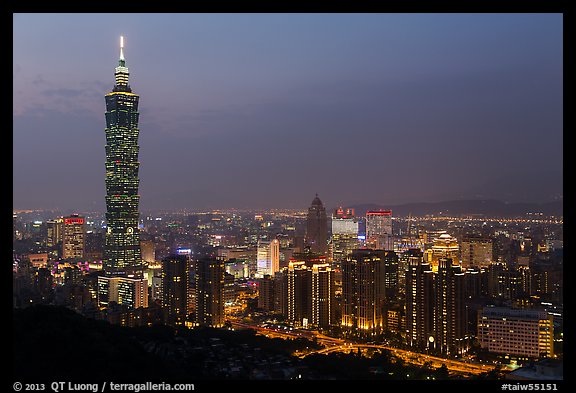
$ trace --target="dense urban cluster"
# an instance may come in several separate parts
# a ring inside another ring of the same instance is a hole
[[[458,358],[524,364],[538,359],[562,357],[563,319],[562,224],[535,220],[479,220],[469,217],[442,221],[434,217],[393,217],[390,211],[373,211],[357,214],[350,208],[337,208],[330,215],[326,213],[318,197],[307,211],[237,211],[187,212],[144,214],[139,223],[143,266],[142,287],[127,290],[128,296],[109,303],[101,299],[98,282],[105,274],[103,266],[106,226],[105,216],[95,213],[58,217],[55,212],[14,212],[14,306],[21,308],[37,304],[63,305],[89,317],[127,326],[151,326],[157,324],[188,327],[207,326],[239,329],[248,326],[261,327],[271,331],[316,331],[330,336],[363,342],[381,343],[418,352]],[[133,306],[140,293],[144,293],[141,307]]]

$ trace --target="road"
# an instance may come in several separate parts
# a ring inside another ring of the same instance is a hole
[[[283,330],[263,327],[235,320],[230,320],[234,328],[246,328],[255,330],[258,333],[273,338],[293,339],[298,338],[305,338],[312,339],[316,337],[318,343],[324,346],[322,349],[295,354],[301,358],[314,354],[325,354],[335,352],[357,352],[358,350],[375,349],[386,350],[391,351],[393,355],[403,360],[407,363],[418,365],[422,365],[427,362],[430,362],[432,366],[436,368],[445,364],[451,374],[468,375],[475,375],[487,372],[493,370],[496,365],[491,365],[453,360],[419,353],[384,345],[372,344],[358,344],[342,339],[327,336],[314,331],[294,330]]]

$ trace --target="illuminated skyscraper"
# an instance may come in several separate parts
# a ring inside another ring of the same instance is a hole
[[[258,280],[258,287],[259,291],[258,298],[258,307],[266,311],[274,311],[274,279],[270,275],[266,275]]]
[[[147,240],[145,241],[141,241],[141,253],[143,262],[150,264],[155,262],[155,245],[153,241],[151,240]]]
[[[311,319],[310,323],[315,326],[321,328],[327,328],[333,323],[335,314],[335,302],[334,273],[329,264],[315,264],[312,266],[311,281],[311,308],[310,313]]]
[[[225,272],[224,261],[209,257],[199,259],[195,264],[195,269],[196,279],[195,283],[196,297],[196,323],[199,325],[214,327],[222,327],[224,324],[224,274]]]
[[[139,168],[138,155],[139,151],[138,138],[139,134],[138,123],[138,110],[139,96],[133,93],[128,83],[129,71],[126,66],[123,51],[123,38],[121,36],[119,65],[115,69],[115,85],[112,92],[106,94],[106,129],[105,127],[106,143],[105,149],[106,155],[105,170],[107,231],[105,237],[103,268],[105,275],[98,278],[98,296],[101,307],[113,302],[132,307],[147,306],[147,281],[143,277],[143,273],[138,222],[139,218],[138,208],[139,204],[138,188],[139,184],[138,172]]]
[[[62,240],[62,259],[77,258],[83,258],[85,250],[85,238],[86,234],[84,218],[76,214],[64,218],[64,228]]]
[[[380,249],[391,250],[393,249],[392,226],[392,210],[381,210],[379,211],[367,211],[366,216],[366,241],[367,245],[374,249]]]
[[[138,208],[139,204],[138,188],[139,184],[138,139],[139,134],[138,123],[138,110],[139,96],[133,93],[128,83],[129,71],[126,66],[123,51],[123,36],[121,42],[119,65],[115,69],[115,85],[112,92],[106,94],[106,130],[106,161],[105,168],[107,233],[105,239],[105,247],[103,268],[107,276],[122,276],[130,273],[138,276],[142,274],[140,240],[138,222],[139,218]]]
[[[358,235],[358,221],[356,217],[354,217],[354,210],[340,208],[335,210],[331,220],[332,230],[332,260],[335,266],[339,266],[341,262],[345,259],[347,255],[351,254],[353,250],[359,248]]]
[[[327,241],[328,237],[327,219],[326,210],[317,194],[308,210],[307,222],[306,239],[307,244],[309,245],[312,252],[326,255],[328,250],[328,245]]]
[[[494,259],[494,250],[493,239],[486,237],[470,236],[466,236],[462,238],[460,246],[460,252],[462,260],[462,267],[466,269],[473,267],[480,267],[478,268],[488,267]]]
[[[399,293],[399,258],[397,254],[393,251],[386,251],[384,260],[385,264],[385,278],[386,298],[391,300],[396,298]]]
[[[419,249],[411,249],[404,253],[408,260],[408,269],[405,274],[405,281],[406,285],[405,296],[406,324],[407,340],[408,344],[419,349],[423,349],[434,345],[434,276],[430,264],[424,263],[423,254]]]
[[[290,261],[287,271],[287,319],[296,326],[307,326],[310,321],[310,289],[311,281],[309,277],[310,273],[306,266],[305,262],[301,261]]]
[[[439,260],[442,258],[450,258],[458,264],[460,252],[460,248],[457,239],[444,231],[440,231],[437,236],[433,238],[432,246],[425,250],[425,261],[430,264],[433,271],[435,272],[438,270]]]
[[[56,246],[63,241],[63,228],[64,222],[63,218],[57,218],[53,220],[46,220],[47,228],[47,234],[46,247],[51,248]]]
[[[354,251],[342,264],[342,326],[346,328],[357,329],[375,333],[381,332],[385,326],[385,267],[385,250],[378,250],[360,249]]]
[[[456,264],[449,258],[441,258],[439,261],[438,271],[435,278],[435,349],[442,353],[451,355],[460,354],[467,350],[466,339],[466,320],[464,276],[460,266]]]
[[[189,308],[188,290],[189,278],[189,255],[172,255],[162,259],[162,305],[164,313],[164,320],[167,325],[177,326],[181,326],[185,323]]]
[[[279,243],[278,239],[274,239],[270,241],[258,241],[257,260],[257,271],[261,278],[266,275],[273,276],[279,269],[280,254]]]

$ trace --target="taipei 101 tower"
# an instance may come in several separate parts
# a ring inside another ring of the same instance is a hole
[[[138,108],[139,96],[133,92],[128,82],[129,73],[124,56],[124,38],[120,37],[120,57],[115,72],[115,84],[112,91],[105,95],[106,109],[105,181],[106,189],[106,216],[107,226],[105,242],[103,266],[104,276],[99,277],[99,306],[104,307],[113,302],[135,308],[147,306],[147,284],[143,277],[139,230],[139,196],[138,192],[139,182]]]

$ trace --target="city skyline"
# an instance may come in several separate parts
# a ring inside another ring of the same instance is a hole
[[[564,323],[562,147],[562,14],[348,14],[14,14],[13,117],[14,144],[12,246],[13,390],[63,390],[68,378],[68,390],[195,390],[195,381],[339,381],[528,381],[546,380],[540,390],[556,390],[563,379]],[[116,33],[112,65],[101,42]],[[522,384],[498,384],[500,391]],[[87,359],[95,368],[70,359]]]
[[[193,14],[102,15],[98,14],[14,14],[14,145],[13,208],[104,209],[103,127],[103,96],[111,87],[106,72],[112,67],[119,36],[124,35],[133,81],[144,98],[140,106],[141,208],[292,208],[309,206],[312,194],[318,193],[327,207],[360,203],[394,204],[481,197],[523,202],[545,202],[562,196],[562,14],[409,14],[207,14],[201,19]],[[151,33],[141,28],[152,22],[166,27]],[[110,29],[118,18],[125,19],[122,24]],[[107,17],[105,26],[97,25]]]

